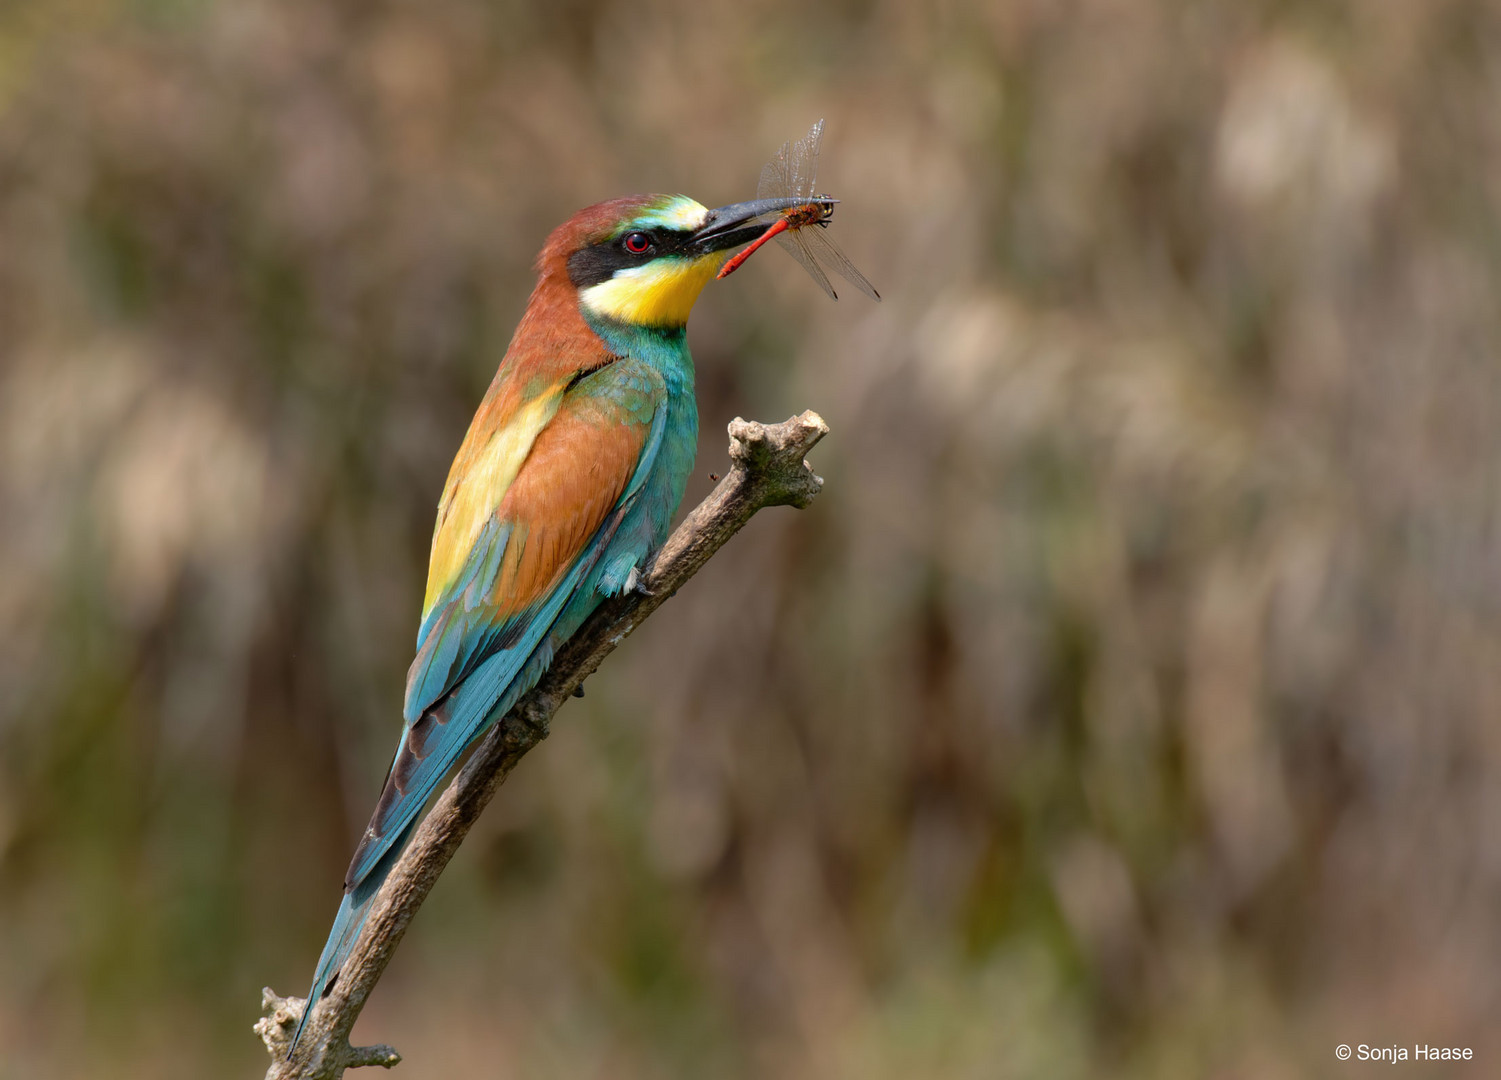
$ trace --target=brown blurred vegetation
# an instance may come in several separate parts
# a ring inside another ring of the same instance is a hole
[[[749,196],[771,150],[827,116],[823,185],[845,199],[835,231],[887,300],[829,303],[787,258],[770,251],[705,296],[692,327],[705,431],[692,502],[723,463],[725,421],[819,409],[835,432],[815,456],[828,488],[809,512],[765,514],[598,674],[502,792],[422,913],[356,1034],[398,1045],[411,1077],[1270,1078],[1335,1075],[1335,1043],[1471,1045],[1492,1070],[1501,1053],[1501,456],[1501,16],[1482,1],[942,0],[936,3],[556,3],[63,0],[0,7],[0,1078],[258,1076],[263,1054],[250,1030],[261,985],[303,991],[396,734],[435,503],[448,462],[526,299],[530,260],[549,229],[580,205],[633,190],[685,191],[712,205]]]

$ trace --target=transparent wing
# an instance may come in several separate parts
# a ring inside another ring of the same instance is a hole
[[[878,303],[881,298],[878,292],[864,276],[850,261],[827,234],[822,226],[812,225],[798,231],[797,238],[806,244],[809,255],[828,267]]]
[[[821,118],[815,122],[806,136],[793,145],[789,170],[792,187],[786,194],[802,197],[812,197],[814,191],[824,120]]]
[[[787,231],[776,236],[777,242],[791,255],[795,258],[832,299],[837,300],[838,296],[828,279],[807,247],[805,241],[806,229]]]
[[[804,138],[784,143],[776,155],[763,168],[757,191],[757,198],[772,198],[793,196],[810,197],[814,195],[818,159],[824,121],[819,119]]]
[[[793,181],[789,172],[792,145],[790,141],[783,144],[779,151],[763,168],[757,190],[757,199],[784,197],[790,193]]]

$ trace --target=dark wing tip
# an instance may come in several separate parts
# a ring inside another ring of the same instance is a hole
[[[346,890],[354,887],[363,876],[361,870],[371,847],[381,843],[388,835],[392,819],[406,799],[415,773],[430,752],[429,740],[451,719],[451,702],[446,697],[425,712],[405,733],[395,755],[379,798],[346,872],[344,886]]]

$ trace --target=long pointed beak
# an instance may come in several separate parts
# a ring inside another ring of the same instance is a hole
[[[768,218],[783,211],[810,204],[832,205],[839,201],[825,196],[760,199],[733,204],[711,210],[702,227],[688,240],[701,254],[720,251],[753,241],[765,231]]]

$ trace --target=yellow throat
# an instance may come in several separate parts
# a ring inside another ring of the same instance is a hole
[[[712,279],[728,256],[729,252],[715,252],[697,257],[664,257],[643,265],[618,271],[608,280],[582,290],[580,296],[583,304],[591,313],[635,325],[658,327],[683,327],[703,288]]]

